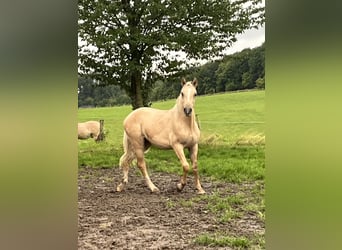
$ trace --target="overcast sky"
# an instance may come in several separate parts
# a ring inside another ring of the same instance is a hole
[[[246,32],[242,34],[237,36],[237,42],[236,42],[224,53],[226,54],[230,54],[241,51],[242,50],[246,48],[252,48],[257,47],[262,45],[262,44],[265,40],[265,26],[263,26],[258,29],[247,30]]]
[[[258,29],[253,29],[245,31],[243,34],[239,35],[236,36],[237,40],[233,45],[226,50],[224,52],[225,55],[233,54],[247,48],[254,48],[262,45],[263,42],[265,42],[265,26],[263,26]],[[208,60],[191,60],[193,59],[189,60],[194,63],[198,66],[204,64],[208,62]],[[174,54],[177,55],[177,56],[179,60],[186,60],[186,54],[182,52],[178,52]],[[217,58],[212,58],[212,60],[215,60],[219,58]]]
[[[237,37],[237,42],[236,42],[228,49],[227,50],[225,54],[232,54],[236,52],[238,52],[246,48],[252,48],[256,47],[261,46],[264,41],[265,41],[265,25],[264,25],[258,29],[247,30],[247,31]],[[258,5],[265,7],[265,0],[262,0],[260,4]]]

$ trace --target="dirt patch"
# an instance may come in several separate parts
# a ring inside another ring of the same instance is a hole
[[[222,247],[216,246],[202,246],[195,243],[194,239],[202,234],[217,234],[244,237],[253,242],[264,237],[264,221],[259,215],[244,204],[238,203],[234,208],[238,215],[227,221],[220,220],[217,213],[208,207],[208,199],[204,198],[214,194],[222,196],[231,196],[240,193],[247,200],[255,199],[255,184],[248,183],[242,184],[233,184],[221,182],[214,182],[207,178],[201,178],[202,184],[207,193],[203,198],[196,194],[196,190],[193,186],[193,179],[191,174],[188,178],[188,184],[181,193],[176,191],[176,185],[179,180],[179,176],[173,174],[154,172],[150,172],[151,179],[161,192],[157,194],[150,193],[137,169],[131,169],[126,190],[120,193],[114,191],[121,178],[122,174],[120,168],[106,169],[96,169],[83,167],[79,169],[78,182],[79,191],[78,198],[79,219],[78,226],[78,249],[85,249],[224,249],[231,249],[226,246]]]

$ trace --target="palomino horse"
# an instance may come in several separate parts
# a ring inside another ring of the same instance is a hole
[[[81,123],[78,123],[78,139],[82,139],[95,138],[93,139],[97,142],[104,139],[103,128],[103,126],[104,120],[100,120],[100,122],[96,121],[89,121]]]
[[[137,109],[128,115],[123,123],[124,127],[124,135],[123,139],[124,153],[120,159],[120,166],[123,170],[123,180],[117,187],[117,191],[120,193],[128,182],[128,172],[132,161],[137,158],[137,164],[141,172],[145,179],[147,185],[152,192],[159,192],[159,190],[152,182],[148,174],[144,158],[144,154],[152,144],[161,149],[173,149],[182,164],[183,170],[183,174],[177,186],[178,191],[182,190],[186,184],[186,180],[189,169],[189,165],[184,154],[184,148],[188,148],[190,152],[190,156],[194,173],[195,185],[199,194],[205,193],[200,183],[197,164],[198,144],[200,136],[200,131],[195,119],[194,102],[195,104],[196,89],[198,82],[196,78],[191,82],[186,82],[184,78],[182,80],[182,88],[175,105],[171,110],[161,110],[145,107]]]

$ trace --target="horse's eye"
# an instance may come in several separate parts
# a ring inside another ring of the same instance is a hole
[[[184,97],[183,91],[182,93],[181,91],[181,96]]]
[[[194,96],[197,96],[197,93],[195,93]]]

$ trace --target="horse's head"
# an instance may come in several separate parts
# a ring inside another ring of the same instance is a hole
[[[182,85],[182,87],[181,92],[179,97],[181,105],[182,108],[186,116],[191,116],[195,101],[195,97],[197,94],[196,88],[198,84],[198,82],[196,78],[193,79],[193,81],[185,82],[187,81],[183,78],[181,83]]]

